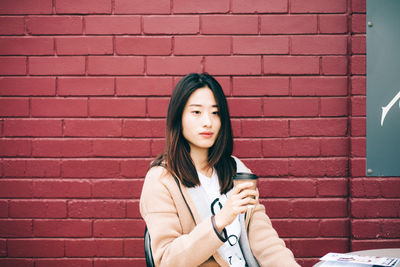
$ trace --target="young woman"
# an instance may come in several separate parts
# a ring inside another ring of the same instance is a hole
[[[165,151],[153,161],[145,179],[140,200],[140,210],[148,228],[151,239],[152,253],[156,266],[281,266],[299,266],[295,261],[292,253],[278,236],[265,212],[265,207],[258,202],[258,191],[251,190],[251,184],[243,183],[233,187],[232,177],[238,172],[251,172],[238,158],[232,156],[233,144],[231,124],[227,103],[222,89],[218,82],[210,75],[193,73],[186,76],[177,84],[170,100],[167,117],[166,138]]]

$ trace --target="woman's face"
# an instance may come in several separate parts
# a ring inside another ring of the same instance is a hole
[[[212,91],[207,87],[203,87],[194,91],[188,100],[184,108],[182,116],[182,131],[183,135],[188,142],[192,151],[196,149],[209,149],[214,143],[221,127],[221,121],[218,112],[218,107]]]

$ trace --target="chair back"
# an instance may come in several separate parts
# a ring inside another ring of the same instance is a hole
[[[148,232],[147,227],[145,229],[144,238],[144,242],[145,256],[147,267],[154,267],[155,265],[153,259],[150,243],[150,236]]]

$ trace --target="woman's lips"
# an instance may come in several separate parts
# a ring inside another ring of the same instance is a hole
[[[202,136],[208,138],[212,137],[213,133],[211,132],[203,132],[199,134]]]

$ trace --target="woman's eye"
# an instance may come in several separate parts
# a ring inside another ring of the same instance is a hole
[[[201,112],[197,110],[193,110],[192,113],[192,114],[197,115],[199,115]]]

